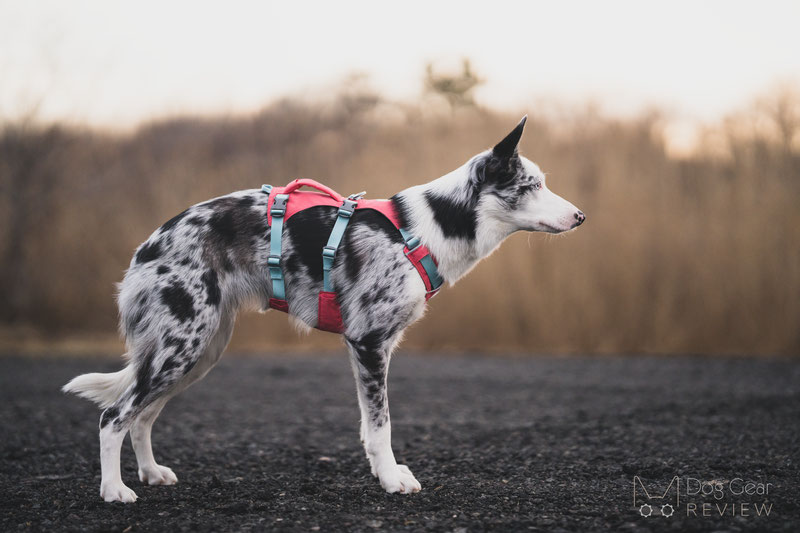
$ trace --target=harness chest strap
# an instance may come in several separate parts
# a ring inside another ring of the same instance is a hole
[[[444,281],[439,272],[435,261],[427,248],[421,245],[420,239],[414,236],[405,228],[399,227],[399,230],[405,242],[405,254],[417,270],[426,286],[426,301],[432,297],[437,293]]]

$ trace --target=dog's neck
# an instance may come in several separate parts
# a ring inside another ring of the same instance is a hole
[[[452,285],[471,270],[478,262],[492,253],[515,229],[491,216],[491,204],[476,193],[470,177],[472,160],[458,169],[429,183],[412,187],[400,192],[393,198],[398,209],[402,211],[404,222],[412,234],[419,237],[437,261],[438,269],[445,281]]]

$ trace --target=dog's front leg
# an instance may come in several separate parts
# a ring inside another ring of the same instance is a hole
[[[362,336],[360,340],[350,339],[346,340],[357,385],[358,398],[361,411],[361,438],[374,475],[378,477],[382,487],[389,493],[410,493],[418,491],[422,488],[406,465],[397,465],[391,446],[391,425],[388,406],[387,383],[387,376],[391,351],[395,339],[383,339],[380,334],[373,333]]]

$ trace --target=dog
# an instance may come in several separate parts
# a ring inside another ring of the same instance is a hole
[[[268,194],[258,189],[237,192],[193,206],[162,225],[137,249],[119,289],[120,330],[126,340],[126,367],[116,373],[89,373],[72,379],[62,390],[93,400],[104,409],[100,417],[101,497],[108,502],[134,502],[138,496],[121,481],[120,456],[124,436],[130,432],[141,481],[152,485],[171,485],[178,481],[172,470],[155,462],[150,440],[152,425],[168,400],[207,374],[220,358],[231,337],[236,313],[243,308],[265,309],[273,293],[267,264],[270,253],[270,228],[266,225]],[[387,395],[387,373],[391,355],[407,327],[423,316],[428,294],[420,276],[404,255],[404,241],[396,227],[379,213],[366,209],[354,212],[330,275],[338,297],[344,326],[343,335],[355,377],[361,414],[360,435],[373,474],[387,493],[415,493],[422,488],[408,467],[397,463],[391,447],[391,427]],[[506,237],[518,231],[562,233],[582,225],[586,216],[574,205],[550,191],[540,167],[519,154],[518,146],[527,116],[504,139],[455,170],[431,182],[403,190],[390,199],[405,227],[410,228],[434,256],[442,279],[451,286],[497,248]],[[317,297],[322,285],[321,251],[338,215],[336,207],[318,206],[296,214],[283,226],[283,270],[291,320],[301,328],[314,328],[317,321]]]

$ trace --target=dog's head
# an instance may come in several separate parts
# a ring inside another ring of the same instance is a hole
[[[518,146],[527,119],[526,115],[509,134],[492,149],[473,158],[470,165],[470,179],[480,195],[480,216],[485,216],[511,227],[512,230],[538,231],[550,233],[561,233],[575,228],[583,223],[586,217],[577,207],[554,193],[547,188],[544,174],[537,165],[518,153]]]

